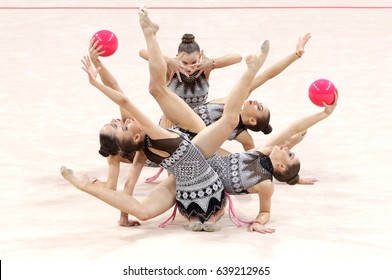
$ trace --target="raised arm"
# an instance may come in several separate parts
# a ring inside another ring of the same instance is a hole
[[[338,94],[336,91],[335,95],[335,99],[334,103],[330,105],[324,104],[324,110],[320,112],[313,114],[307,116],[299,119],[266,141],[263,147],[258,149],[265,154],[269,155],[275,145],[281,145],[290,139],[294,135],[301,132],[306,130],[317,123],[331,115],[337,105],[338,99]]]
[[[101,61],[98,56],[104,53],[101,51],[102,47],[102,45],[98,47],[97,46],[99,42],[97,39],[94,43],[94,39],[93,38],[90,42],[89,49],[89,54],[92,62],[96,69],[100,68],[99,75],[103,84],[123,94],[124,94],[117,81],[111,73],[105,66]],[[120,109],[121,118],[123,121],[128,118],[131,118],[131,115],[125,110],[120,107],[119,109]]]
[[[297,44],[295,52],[294,52],[283,59],[274,64],[268,68],[260,74],[256,76],[250,86],[249,95],[257,88],[264,84],[264,83],[278,75],[294,62],[300,58],[305,53],[304,49],[306,44],[311,37],[310,32],[299,38]],[[223,97],[213,101],[218,102],[224,103],[227,101],[227,97]]]
[[[105,85],[100,83],[96,78],[101,68],[99,68],[95,71],[88,56],[85,56],[81,63],[85,66],[81,68],[88,74],[90,84],[98,89],[119,106],[128,111],[132,118],[137,120],[144,129],[146,129],[146,133],[154,133],[158,129],[163,130],[158,126],[134,104],[122,93],[111,88]],[[151,135],[152,137],[155,135]]]
[[[242,56],[238,54],[229,54],[219,57],[211,59],[205,55],[203,49],[201,52],[201,58],[200,62],[196,64],[196,68],[199,72],[196,78],[200,76],[203,72],[206,76],[208,80],[210,74],[212,70],[225,67],[241,62],[242,58]]]
[[[260,75],[256,76],[250,87],[250,92],[251,92],[269,80],[280,74],[282,72],[289,66],[303,55],[305,51],[304,50],[306,44],[311,37],[311,33],[307,33],[302,37],[299,38],[297,44],[295,52],[289,55],[283,59],[274,64],[261,73]]]

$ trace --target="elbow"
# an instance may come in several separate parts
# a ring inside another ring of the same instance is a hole
[[[121,92],[121,89],[117,81],[109,81],[108,83],[107,81],[107,86],[117,91]]]
[[[118,104],[120,107],[126,107],[129,103],[130,105],[130,100],[127,98],[129,97],[123,96],[119,99]]]
[[[225,115],[224,118],[225,116],[227,126],[230,127],[231,131],[235,130],[238,125],[239,121],[239,114],[231,114],[229,115]]]

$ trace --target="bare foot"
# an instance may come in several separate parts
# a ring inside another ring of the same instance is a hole
[[[252,55],[248,55],[245,59],[249,69],[252,69],[256,71],[257,72],[261,67],[264,63],[268,55],[269,51],[269,42],[270,41],[266,40],[262,43],[261,50],[256,54]]]
[[[202,231],[203,228],[202,223],[199,219],[200,218],[194,217],[192,217],[188,220],[190,220],[189,227],[190,230],[195,231]]]
[[[72,170],[67,168],[64,166],[62,166],[61,169],[61,175],[68,181],[77,188],[83,191],[86,191],[87,187],[92,184],[91,181],[91,180],[88,175],[85,174],[81,176],[77,177],[74,174]]]
[[[150,32],[154,34],[159,30],[159,25],[156,24],[151,21],[148,15],[148,7],[146,6],[142,6],[139,10],[139,17],[140,25],[142,28],[144,33],[148,33]]]
[[[217,227],[215,222],[211,221],[207,221],[202,224],[203,226],[203,230],[207,232],[212,232],[216,231]]]

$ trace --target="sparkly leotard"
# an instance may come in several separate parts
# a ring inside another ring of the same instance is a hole
[[[243,194],[247,194],[249,188],[265,180],[273,180],[273,168],[272,163],[269,157],[257,151],[244,151],[246,152],[235,153],[227,156],[219,155],[215,155],[207,160],[211,167],[218,173],[221,180],[227,193],[236,195]]]
[[[179,81],[177,75],[172,78],[168,85],[168,88],[181,98],[192,108],[193,108],[206,102],[208,97],[209,84],[204,73],[197,78],[194,77],[199,73],[197,71],[188,77],[187,77],[181,73],[180,75],[182,80],[182,82]]]
[[[225,205],[225,197],[222,183],[217,173],[211,167],[197,148],[188,140],[186,136],[181,135],[177,138],[173,138],[154,140],[146,135],[144,153],[149,160],[158,164],[166,169],[176,177],[176,198],[179,211],[188,218],[192,216],[198,216],[202,222],[207,220]],[[163,157],[152,152],[149,148],[153,148],[167,152],[169,156]]]
[[[206,103],[193,108],[193,109],[202,119],[206,125],[207,126],[215,122],[222,117],[223,112],[225,104],[217,103]],[[242,121],[240,116],[240,121],[235,129],[230,135],[227,140],[232,140],[245,130],[246,130],[246,128]]]

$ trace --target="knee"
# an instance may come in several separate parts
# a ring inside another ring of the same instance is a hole
[[[150,94],[154,97],[156,97],[162,94],[163,90],[162,86],[153,81],[150,81],[149,84],[149,90]]]

